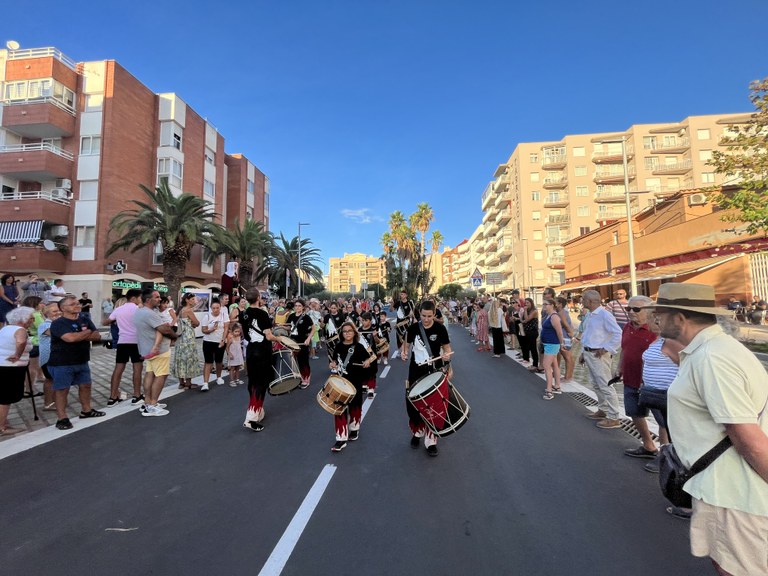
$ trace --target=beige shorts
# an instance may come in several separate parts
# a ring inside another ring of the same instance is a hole
[[[750,514],[742,511],[714,506],[694,498],[690,533],[692,555],[699,557],[710,557],[726,571],[735,575],[749,575],[768,574],[768,517]]]
[[[169,351],[144,361],[145,365],[146,371],[152,373],[156,376],[166,376],[170,374],[170,361],[171,353]]]

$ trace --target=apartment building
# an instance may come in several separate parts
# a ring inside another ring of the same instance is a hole
[[[346,254],[341,258],[329,258],[328,289],[332,292],[340,292],[344,293],[359,292],[365,287],[378,283],[385,287],[386,279],[385,263],[383,259],[361,253]]]
[[[156,94],[114,60],[76,62],[54,47],[0,51],[0,211],[0,271],[13,273],[20,278],[34,272],[45,278],[62,277],[66,288],[75,295],[87,290],[95,302],[129,287],[155,285],[162,289],[162,255],[158,248],[105,256],[111,240],[109,222],[116,214],[135,207],[130,201],[146,199],[138,184],[153,188],[165,179],[176,194],[193,193],[212,202],[220,223],[230,225],[249,217],[269,222],[269,181],[244,155],[226,155],[224,138],[215,127],[173,93]],[[196,248],[188,265],[186,286],[217,288],[221,275],[222,262],[210,267],[203,260],[202,249]],[[112,265],[121,259],[126,269],[117,276]]]
[[[627,215],[625,189],[630,193],[630,214],[635,214],[682,190],[695,189],[723,183],[708,163],[714,150],[723,149],[722,137],[729,135],[730,126],[746,121],[748,114],[723,115],[691,116],[677,123],[633,125],[624,132],[569,135],[558,141],[522,143],[517,146],[508,160],[497,168],[481,196],[483,236],[485,240],[478,252],[481,272],[501,272],[504,280],[499,290],[530,287],[536,290],[565,283],[565,258],[563,244],[569,240],[621,219]],[[627,166],[625,187],[625,152]]]

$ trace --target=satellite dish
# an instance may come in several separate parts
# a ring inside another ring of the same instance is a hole
[[[20,44],[16,41],[14,40],[10,40],[6,42],[6,48],[13,51],[13,50],[17,50],[20,48]]]
[[[52,240],[48,239],[47,239],[43,241],[43,246],[45,250],[50,251],[54,251],[56,250],[56,246]]]

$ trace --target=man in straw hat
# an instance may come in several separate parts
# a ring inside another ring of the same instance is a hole
[[[727,435],[734,444],[706,468],[686,483],[685,488],[693,497],[693,513],[691,523],[691,547],[693,556],[710,557],[719,574],[768,574],[768,417],[764,413],[768,396],[768,374],[753,354],[735,339],[725,333],[717,322],[717,315],[732,315],[730,311],[715,306],[715,293],[711,285],[668,283],[661,285],[656,303],[651,305],[662,337],[677,340],[686,347],[680,351],[680,370],[668,393],[669,433],[682,462],[689,467]]]

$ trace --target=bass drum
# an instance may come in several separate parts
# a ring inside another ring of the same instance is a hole
[[[408,400],[419,413],[425,423],[434,434],[441,437],[449,435],[456,431],[465,424],[469,417],[470,407],[458,391],[449,380],[448,375],[438,370],[421,378],[415,382],[408,394]]]
[[[279,396],[290,392],[296,388],[301,384],[301,375],[295,358],[291,350],[285,348],[273,351],[273,360],[272,365],[274,373],[274,378],[270,383],[268,389],[269,394],[273,396]]]

